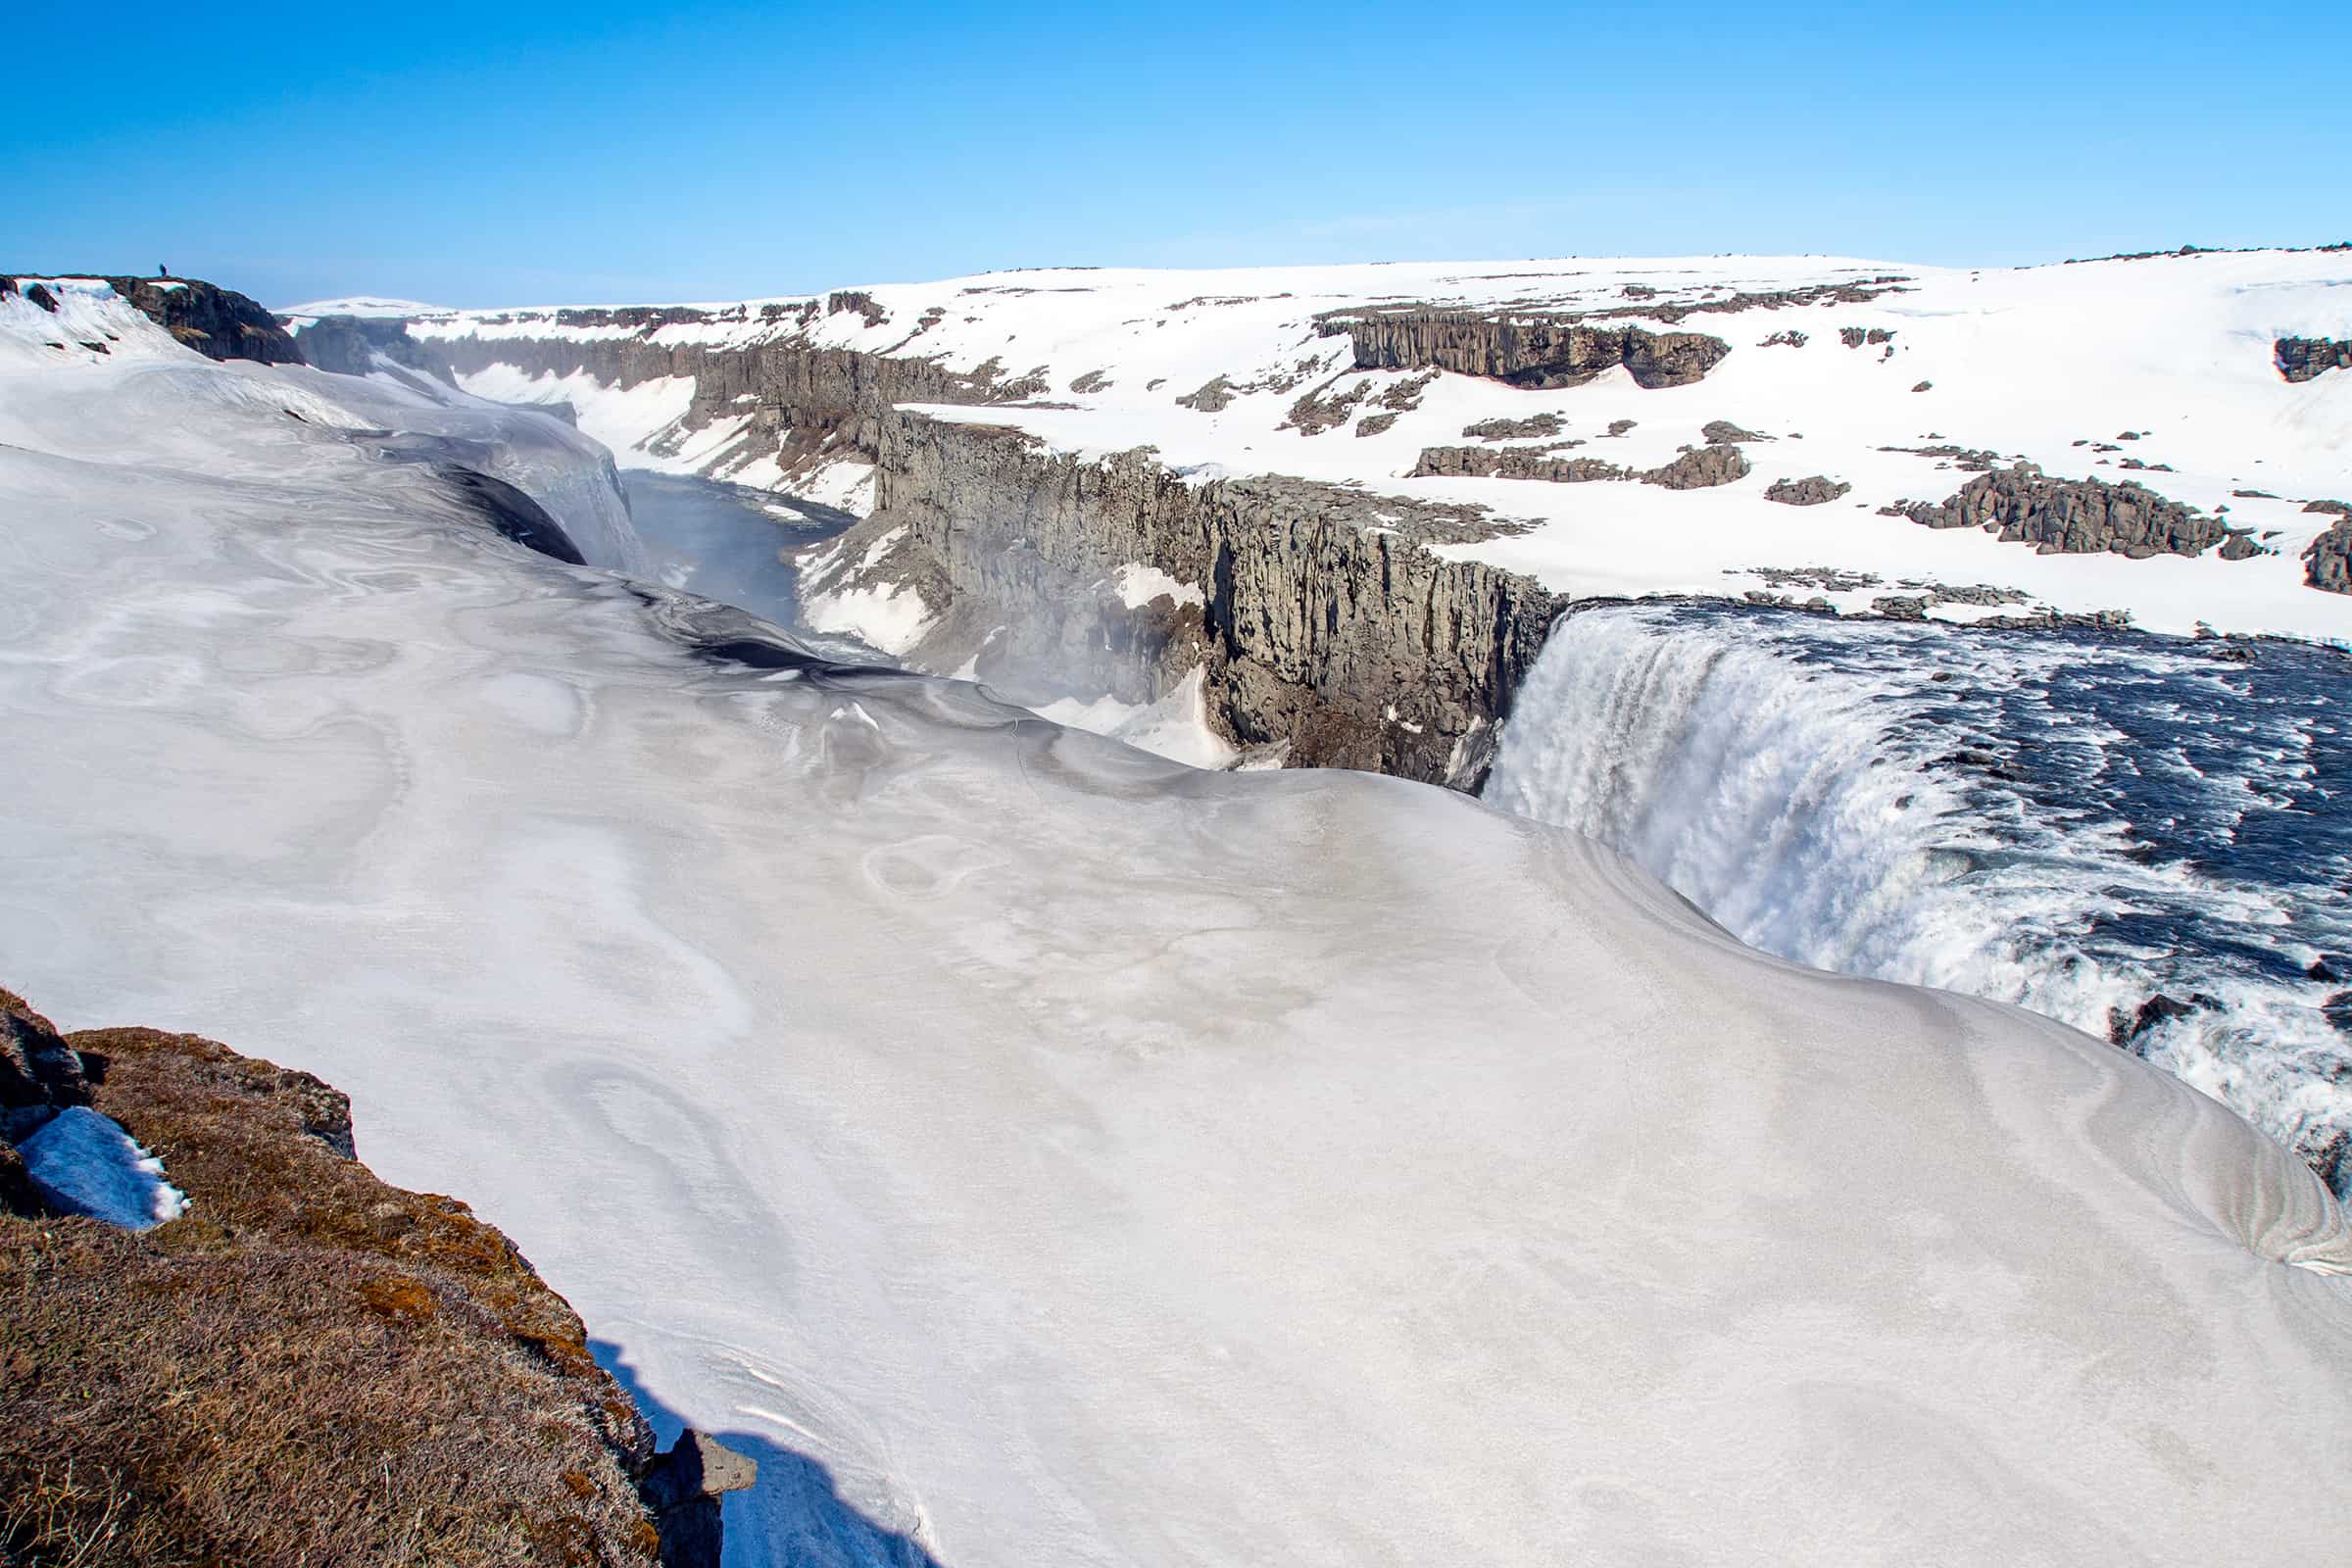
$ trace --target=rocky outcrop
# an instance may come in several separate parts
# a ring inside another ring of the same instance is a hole
[[[1852,485],[1817,474],[1800,478],[1786,478],[1775,481],[1766,488],[1764,495],[1766,500],[1787,505],[1802,507],[1822,505],[1836,500],[1849,492]]]
[[[1645,389],[1694,383],[1732,351],[1723,339],[1691,332],[1654,332],[1637,326],[1592,326],[1578,318],[1400,308],[1324,317],[1315,323],[1318,334],[1349,336],[1357,369],[1434,368],[1494,379],[1524,388],[1548,389],[1580,385],[1620,365]]]
[[[1718,445],[1687,450],[1664,466],[1645,470],[1633,469],[1596,458],[1552,458],[1545,449],[1449,446],[1425,448],[1408,476],[1449,476],[1495,477],[1560,483],[1640,481],[1672,489],[1705,488],[1729,483],[1746,475],[1750,466],[1739,447]]]
[[[1499,528],[1486,514],[1271,476],[1191,483],[1140,451],[1090,462],[1054,454],[1015,430],[898,413],[885,421],[875,514],[843,539],[852,552],[902,530],[897,548],[920,554],[890,568],[894,578],[918,582],[943,622],[925,662],[956,661],[999,632],[991,649],[1040,642],[1046,664],[1066,664],[1068,644],[1123,643],[1127,701],[1155,697],[1199,667],[1209,723],[1244,748],[1287,742],[1290,764],[1352,766],[1471,789],[1484,777],[1498,721],[1545,637],[1556,601],[1533,580],[1475,563],[1443,561],[1424,546],[1494,535]],[[1124,564],[1147,564],[1201,591],[1200,605],[1160,597],[1120,622],[1072,617],[1071,607],[1101,598],[1091,589]]]
[[[203,1038],[133,1028],[60,1033],[14,995],[0,990],[0,1087],[12,1130],[81,1104],[112,1120],[155,1157],[187,1201],[178,1216],[140,1231],[55,1209],[37,1184],[8,1183],[20,1130],[0,1145],[0,1561],[172,1568],[199,1562],[264,1567],[416,1560],[419,1543],[450,1568],[541,1563],[609,1568],[717,1568],[715,1492],[748,1482],[750,1463],[696,1438],[660,1456],[645,1419],[590,1351],[582,1322],[504,1236],[455,1200],[389,1187],[357,1161],[348,1100],[316,1077],[249,1058]]]
[[[2352,368],[2352,339],[2282,337],[2275,341],[2275,362],[2282,377],[2291,384],[2309,381],[2329,370]]]
[[[1642,472],[1640,477],[1642,482],[1676,490],[1710,488],[1734,482],[1750,472],[1750,464],[1740,447],[1728,445],[1710,445],[1686,451],[1665,465]]]
[[[2168,553],[2192,557],[2224,542],[2230,533],[2221,519],[2160,496],[2131,481],[2111,485],[2098,479],[2065,480],[2048,478],[2034,465],[2023,464],[1984,473],[1942,503],[1898,503],[1888,511],[1934,528],[1982,527],[2003,539],[2034,544],[2043,553],[2114,553],[2137,560]]]
[[[1630,481],[1641,476],[1638,471],[1598,458],[1553,458],[1547,448],[1506,447],[1444,446],[1424,448],[1407,477],[1445,476],[1459,477],[1495,477],[1560,483]]]
[[[2352,514],[2341,517],[2308,547],[2302,558],[2306,565],[2306,582],[2308,586],[2330,593],[2352,594]]]
[[[1466,438],[1494,442],[1512,440],[1537,439],[1558,436],[1566,426],[1560,415],[1546,412],[1521,418],[1494,417],[1465,426],[1460,433]]]
[[[188,347],[217,361],[245,360],[270,365],[306,363],[292,337],[270,312],[244,295],[199,280],[117,276],[104,279],[123,298]]]

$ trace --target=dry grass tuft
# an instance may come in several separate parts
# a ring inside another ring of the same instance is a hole
[[[92,1063],[92,1102],[158,1154],[192,1203],[183,1218],[142,1234],[80,1218],[0,1218],[0,1555],[29,1568],[103,1563],[112,1568],[293,1568],[299,1564],[651,1564],[660,1546],[631,1480],[652,1455],[651,1430],[587,1350],[582,1324],[505,1237],[452,1199],[392,1189],[352,1159],[348,1102],[329,1087],[197,1038],[134,1029],[77,1033],[69,1042]]]

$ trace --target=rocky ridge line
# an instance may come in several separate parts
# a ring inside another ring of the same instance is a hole
[[[1942,503],[1900,502],[1880,510],[1883,515],[1903,515],[1932,528],[1981,527],[2006,541],[2033,543],[2044,554],[2113,553],[2139,560],[2160,554],[2195,556],[2219,544],[2225,559],[2243,559],[2258,553],[2248,530],[2235,528],[2192,507],[2166,499],[2131,480],[2113,484],[2097,479],[2064,480],[2048,478],[2033,464],[2020,463],[2008,468],[1983,472]]]
[[[1653,389],[1694,383],[1732,351],[1724,339],[1693,332],[1654,332],[1637,326],[1590,326],[1575,317],[1394,308],[1371,312],[1342,312],[1317,318],[1318,335],[1350,337],[1355,369],[1441,369],[1497,380],[1520,388],[1545,390],[1581,385],[1621,365],[1641,387]]]
[[[1558,483],[1641,482],[1677,490],[1716,487],[1742,478],[1750,471],[1750,464],[1738,446],[1713,442],[1705,447],[1686,449],[1667,464],[1648,469],[1634,469],[1596,458],[1555,458],[1539,448],[1446,446],[1424,448],[1407,477],[1440,476],[1494,477]]]

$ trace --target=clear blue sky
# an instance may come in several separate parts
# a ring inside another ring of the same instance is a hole
[[[2309,244],[2352,237],[2352,118],[2343,101],[2352,3],[1847,5],[1404,5],[957,6],[450,5],[424,0],[385,8],[205,5],[116,12],[40,9],[18,16],[0,125],[0,269],[172,270],[221,281],[272,303],[362,291],[462,305],[744,297],[1031,265],[1229,265],[1351,260],[1750,251],[1833,252],[1987,266],[2180,244]]]

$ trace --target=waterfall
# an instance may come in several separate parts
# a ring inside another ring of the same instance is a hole
[[[2266,652],[2258,669],[2219,664],[2190,644],[1841,623],[1809,616],[1662,605],[1587,610],[1563,620],[1521,689],[1485,795],[1495,806],[1585,833],[1622,852],[1755,947],[1820,968],[1945,988],[2021,1004],[2124,1044],[2234,1107],[2305,1155],[2340,1189],[2352,1186],[2352,1001],[2337,978],[2352,935],[2344,874],[2352,868],[2352,756],[2329,708],[2342,671],[2321,651]]]

